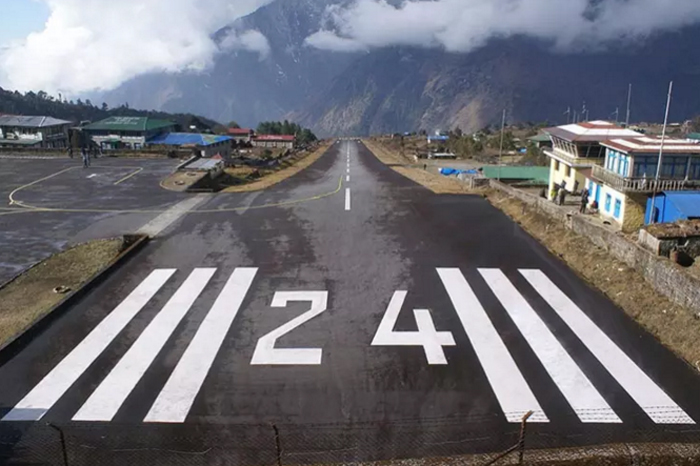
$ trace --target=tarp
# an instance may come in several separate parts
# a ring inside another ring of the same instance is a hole
[[[451,168],[447,167],[444,167],[439,170],[442,175],[447,176],[457,175],[464,174],[473,175],[477,175],[479,174],[477,170],[473,169],[464,170]]]

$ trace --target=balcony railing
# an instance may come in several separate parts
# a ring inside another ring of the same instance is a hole
[[[696,189],[700,188],[700,180],[673,179],[663,178],[657,180],[653,178],[634,178],[624,177],[601,166],[595,165],[592,170],[592,177],[596,180],[605,184],[620,192],[637,192],[641,193],[648,192],[674,191]]]
[[[563,151],[554,149],[555,150],[546,150],[544,153],[550,157],[558,159],[571,166],[580,167],[588,167],[592,166],[599,165],[603,162],[604,158],[582,157],[577,157],[571,154],[567,153]]]

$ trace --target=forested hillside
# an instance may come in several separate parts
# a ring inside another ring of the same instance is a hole
[[[78,123],[82,121],[97,121],[112,116],[147,116],[160,119],[168,119],[177,122],[184,131],[194,124],[200,131],[204,128],[212,128],[218,123],[210,119],[190,114],[173,114],[162,112],[131,109],[127,104],[111,109],[104,103],[95,106],[89,99],[84,102],[79,99],[75,101],[61,100],[44,92],[29,92],[25,94],[10,91],[0,88],[0,113],[23,115],[29,115],[50,116],[71,121]]]

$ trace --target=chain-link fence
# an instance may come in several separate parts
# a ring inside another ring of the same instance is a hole
[[[351,464],[394,461],[409,464],[481,465],[542,464],[552,465],[633,464],[636,459],[645,458],[647,464],[700,465],[700,430],[694,425],[657,425],[644,420],[630,424],[581,424],[577,418],[567,422],[510,424],[486,416],[465,418],[418,419],[393,422],[349,422],[341,424],[167,424],[71,423],[59,425],[47,423],[0,423],[0,464],[16,465],[86,466],[103,465],[194,466],[215,465],[266,466],[325,464]]]

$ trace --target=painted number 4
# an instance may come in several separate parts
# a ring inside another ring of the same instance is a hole
[[[447,331],[437,332],[429,310],[425,309],[417,309],[413,311],[417,326],[419,331],[393,331],[407,294],[407,291],[396,291],[393,296],[371,344],[373,346],[422,346],[429,364],[434,365],[445,365],[447,362],[443,347],[456,345],[452,333]]]

